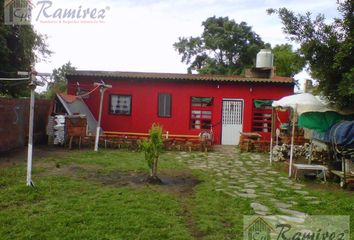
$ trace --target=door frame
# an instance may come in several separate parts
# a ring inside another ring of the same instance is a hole
[[[244,120],[245,103],[245,100],[240,98],[222,98],[221,101],[221,113],[220,136],[220,144],[223,145],[223,138],[222,134],[223,130],[223,110],[224,112],[223,106],[223,102],[226,101],[241,101],[242,105],[242,109],[241,113],[242,119],[242,130],[243,132]]]

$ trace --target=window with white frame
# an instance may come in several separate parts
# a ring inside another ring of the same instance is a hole
[[[213,102],[213,98],[207,97],[192,97],[191,100],[191,128],[194,129],[210,129],[212,124],[212,114]]]
[[[110,95],[110,103],[109,110],[111,114],[124,115],[131,115],[132,96],[130,95]]]

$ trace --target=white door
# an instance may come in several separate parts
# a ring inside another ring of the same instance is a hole
[[[243,100],[229,99],[223,99],[222,114],[222,144],[225,145],[239,145],[240,133],[243,129]]]

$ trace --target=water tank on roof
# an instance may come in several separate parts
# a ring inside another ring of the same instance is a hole
[[[273,66],[273,55],[270,49],[261,49],[259,53],[257,54],[256,63],[256,68],[267,68],[271,69]]]

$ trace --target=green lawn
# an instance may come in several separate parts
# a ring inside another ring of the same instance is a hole
[[[234,198],[223,193],[215,191],[215,176],[205,171],[197,170],[191,170],[184,164],[175,159],[180,154],[175,152],[163,154],[159,166],[162,175],[171,172],[176,175],[190,174],[199,179],[199,183],[187,193],[171,191],[167,187],[151,186],[143,184],[115,184],[113,176],[118,173],[123,177],[147,172],[146,164],[143,159],[143,154],[121,150],[95,152],[88,151],[74,152],[63,157],[49,157],[35,160],[33,181],[37,184],[35,188],[29,188],[25,186],[26,167],[24,163],[0,169],[0,239],[119,239],[242,239],[243,215],[250,215],[254,213],[250,206],[250,200],[242,198]],[[315,207],[300,203],[298,209],[312,214],[342,214],[354,216],[354,202],[353,195],[347,192],[322,189],[317,190],[313,188],[306,189],[326,203]]]

